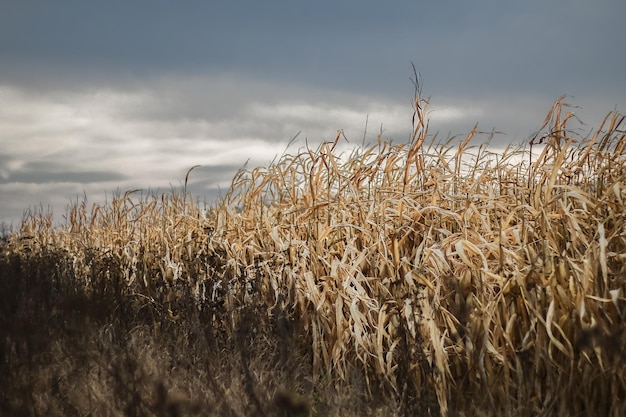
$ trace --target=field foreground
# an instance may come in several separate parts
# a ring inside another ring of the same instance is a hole
[[[444,416],[626,416],[626,136],[622,116],[612,112],[590,137],[581,139],[567,125],[576,122],[559,99],[551,109],[539,133],[524,147],[493,154],[486,145],[470,147],[475,130],[455,148],[428,140],[427,101],[417,98],[412,142],[400,146],[383,142],[347,155],[336,155],[337,141],[294,155],[284,155],[269,167],[238,172],[225,199],[206,209],[185,193],[143,197],[129,191],[105,206],[80,204],[70,209],[65,227],[54,227],[51,215],[31,213],[0,248],[0,415],[128,416],[363,416],[421,415]]]

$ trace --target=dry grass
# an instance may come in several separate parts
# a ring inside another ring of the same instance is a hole
[[[574,118],[560,98],[553,106],[539,132],[527,146],[493,154],[485,144],[474,148],[470,141],[481,133],[474,130],[457,147],[432,141],[428,133],[428,101],[416,96],[413,140],[400,146],[385,142],[341,156],[336,150],[341,131],[335,141],[292,155],[284,155],[269,167],[239,171],[226,198],[205,209],[186,195],[139,196],[131,191],[105,205],[77,205],[70,210],[65,228],[53,228],[51,216],[27,215],[19,232],[9,236],[0,265],[4,288],[24,295],[23,303],[4,308],[3,321],[27,315],[27,309],[56,308],[64,314],[73,310],[105,338],[108,325],[135,338],[138,329],[153,335],[149,340],[157,344],[159,331],[174,338],[173,351],[190,328],[202,337],[188,351],[205,361],[201,366],[189,357],[178,358],[189,366],[214,370],[220,378],[195,370],[186,375],[199,384],[187,394],[200,396],[186,412],[209,416],[208,407],[220,407],[219,415],[293,415],[297,410],[316,415],[344,414],[411,415],[601,415],[626,415],[625,333],[626,297],[626,140],[622,116],[611,112],[591,137],[582,140],[568,126]],[[22,334],[17,329],[5,331],[3,374],[16,372]],[[171,374],[161,369],[145,370],[158,354],[149,349],[133,356],[144,378]],[[40,293],[47,306],[28,305],[32,293],[19,292],[20,286]],[[129,380],[127,378],[92,378],[110,398],[111,380]],[[68,294],[80,294],[81,308],[67,301]],[[124,404],[143,404],[141,390]],[[161,382],[157,391],[162,404],[168,399]],[[238,377],[229,382],[222,379],[235,369]],[[114,350],[103,342],[94,352]],[[294,389],[301,398],[292,398],[283,389]],[[221,365],[211,355],[237,364]],[[282,387],[277,377],[296,385]],[[356,400],[370,408],[353,409]],[[7,396],[2,401],[17,407]]]

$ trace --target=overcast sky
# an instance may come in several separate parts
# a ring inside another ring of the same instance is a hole
[[[86,193],[89,201],[102,201],[106,193],[138,188],[166,192],[182,183],[189,167],[203,165],[190,175],[193,194],[211,201],[227,188],[233,174],[249,160],[249,165],[267,165],[275,155],[282,153],[290,138],[302,131],[291,149],[295,153],[300,147],[334,139],[337,129],[343,129],[351,145],[361,144],[367,119],[366,142],[374,143],[382,125],[384,138],[399,143],[407,141],[411,123],[413,90],[411,61],[423,77],[423,93],[431,98],[431,130],[445,138],[450,134],[466,134],[477,122],[481,130],[505,131],[495,144],[521,143],[540,126],[553,101],[563,94],[589,130],[610,110],[626,111],[626,31],[623,27],[626,7],[624,0],[420,1],[321,0],[225,1],[58,1],[0,0],[0,222],[17,225],[27,207],[52,206],[59,222],[69,202]]]

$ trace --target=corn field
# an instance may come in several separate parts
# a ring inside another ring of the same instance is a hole
[[[186,193],[143,196],[132,190],[103,205],[76,204],[69,210],[64,226],[53,227],[53,216],[31,212],[3,246],[1,278],[27,281],[34,275],[47,277],[51,291],[86,294],[95,306],[100,293],[133,300],[133,309],[153,312],[144,322],[155,333],[164,326],[183,326],[192,311],[204,311],[202,326],[230,341],[242,326],[257,336],[273,332],[280,319],[289,323],[289,335],[308,355],[312,387],[325,385],[338,390],[360,376],[366,397],[396,402],[407,415],[591,415],[626,416],[626,141],[623,116],[612,111],[588,138],[581,138],[569,126],[577,121],[560,98],[554,103],[538,133],[527,143],[495,153],[476,128],[458,144],[436,142],[428,129],[428,100],[416,97],[412,139],[406,144],[393,144],[379,139],[373,146],[338,153],[341,131],[334,142],[279,157],[270,166],[238,171],[227,194],[213,205],[202,205]],[[16,355],[16,337],[6,332],[3,353],[5,364]],[[261,401],[250,411],[229,410],[234,415],[274,415]],[[325,400],[312,397],[309,415],[323,415],[317,405]],[[89,317],[95,307],[85,307],[79,312]]]

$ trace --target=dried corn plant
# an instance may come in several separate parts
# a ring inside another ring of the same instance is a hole
[[[96,285],[119,285],[127,295],[152,303],[174,321],[179,319],[177,296],[182,290],[191,292],[198,306],[221,306],[211,325],[231,334],[240,324],[242,307],[256,305],[271,319],[278,312],[297,321],[299,331],[312,351],[314,380],[330,380],[337,386],[348,383],[355,370],[364,376],[370,394],[417,402],[441,415],[569,415],[584,412],[618,416],[626,414],[625,333],[626,297],[626,142],[623,116],[611,112],[590,138],[579,138],[568,127],[574,117],[560,99],[555,102],[538,134],[524,147],[510,147],[496,155],[487,145],[471,146],[471,139],[482,134],[476,128],[456,147],[435,142],[428,133],[428,101],[416,95],[413,134],[410,143],[395,146],[380,139],[370,148],[356,148],[347,156],[337,151],[341,130],[334,142],[284,155],[269,167],[239,171],[226,197],[206,209],[186,195],[137,196],[137,191],[118,196],[108,205],[77,204],[69,211],[65,227],[53,228],[49,216],[29,215],[6,245],[34,264],[42,250],[61,251],[76,283],[87,289]]]

